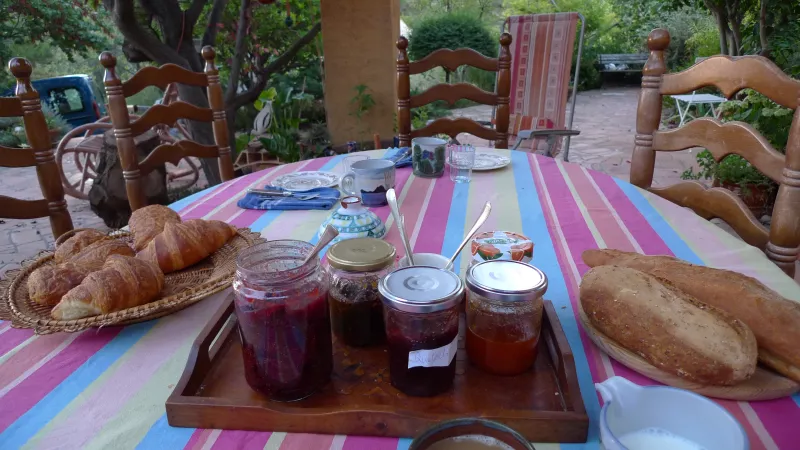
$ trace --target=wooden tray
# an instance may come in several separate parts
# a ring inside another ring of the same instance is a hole
[[[416,436],[439,421],[467,417],[480,417],[501,422],[535,442],[586,442],[589,422],[580,393],[572,354],[552,304],[546,301],[538,356],[533,369],[519,376],[503,377],[489,375],[469,365],[463,346],[463,320],[458,353],[455,385],[451,392],[431,398],[408,397],[391,386],[389,379],[387,350],[382,347],[374,349],[353,349],[334,342],[334,379],[321,391],[301,401],[289,403],[270,402],[250,388],[244,378],[240,339],[236,327],[231,295],[213,317],[193,345],[186,368],[178,384],[166,403],[167,418],[171,426],[186,427],[405,437]]]
[[[705,396],[731,400],[748,401],[770,400],[785,397],[800,391],[800,385],[792,380],[769,370],[758,366],[753,376],[744,382],[733,386],[711,386],[694,383],[659,369],[652,365],[643,358],[621,346],[598,330],[592,325],[579,302],[579,313],[582,324],[588,336],[598,347],[623,365],[640,374],[667,385],[692,391]]]

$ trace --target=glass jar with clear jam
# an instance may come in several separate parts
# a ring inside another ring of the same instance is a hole
[[[469,268],[465,277],[467,302],[466,311],[466,349],[470,362],[486,372],[499,375],[516,375],[524,372],[532,366],[536,358],[543,311],[543,296],[547,286],[547,278],[542,271],[528,264],[516,261],[496,260],[479,263]]]
[[[384,314],[389,355],[390,380],[394,387],[409,396],[433,396],[449,390],[455,379],[456,355],[458,345],[459,309],[463,296],[464,288],[461,279],[452,272],[425,266],[414,266],[398,269],[383,278],[378,286],[384,305]]]
[[[245,377],[250,386],[270,399],[280,401],[294,401],[307,397],[330,381],[333,366],[332,343],[328,302],[328,276],[317,257],[302,265],[303,260],[311,251],[314,246],[305,242],[289,240],[277,240],[255,245],[241,252],[237,258],[237,268],[233,286],[235,295],[234,304],[242,346]]]
[[[396,253],[394,248],[390,243],[374,238],[355,238],[341,241],[331,246],[327,253],[331,283],[328,296],[331,314],[331,322],[335,336],[349,346],[362,347],[385,343],[385,333],[382,302],[378,289],[379,281],[392,270]]]

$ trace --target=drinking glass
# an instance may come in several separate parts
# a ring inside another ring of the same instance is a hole
[[[371,158],[367,155],[354,155],[343,158],[342,163],[342,175],[346,175],[351,172],[351,168],[352,164],[356,162],[366,160]]]
[[[475,148],[471,145],[448,145],[450,180],[457,183],[469,183],[471,180],[471,175],[475,160]]]

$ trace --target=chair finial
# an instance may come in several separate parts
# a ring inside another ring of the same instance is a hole
[[[32,67],[29,61],[25,58],[15,57],[10,60],[8,66],[11,72],[18,80],[25,79],[29,78],[32,72]]]
[[[665,29],[661,28],[657,28],[650,32],[648,39],[648,48],[652,51],[664,51],[669,45],[670,41],[670,37],[669,32]]]
[[[400,50],[406,50],[408,46],[408,41],[405,37],[401,35],[397,41],[396,43],[396,47]]]
[[[216,53],[213,47],[209,45],[207,45],[202,48],[201,52],[202,56],[206,62],[213,63],[215,59],[216,55]]]
[[[509,46],[511,44],[512,40],[512,36],[508,33],[503,33],[500,38],[500,41],[501,45],[505,46]]]
[[[117,62],[115,56],[111,52],[105,51],[99,55],[99,60],[102,65],[107,69],[111,69],[115,67]]]

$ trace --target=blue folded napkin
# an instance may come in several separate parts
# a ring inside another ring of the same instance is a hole
[[[237,202],[237,206],[244,209],[267,210],[328,210],[339,201],[340,194],[339,190],[335,188],[317,188],[307,191],[294,193],[292,197],[267,196],[262,194],[252,193],[247,193],[245,197],[241,199]],[[300,200],[298,197],[312,194],[320,194],[320,196],[309,200]],[[267,185],[265,189],[280,191],[284,191],[284,189],[277,187]]]
[[[383,158],[383,159],[395,161],[395,167],[399,168],[408,166],[412,165],[412,156],[409,147],[402,147],[400,148],[388,148]],[[398,160],[397,157],[402,155],[404,152],[408,152],[406,156]]]

